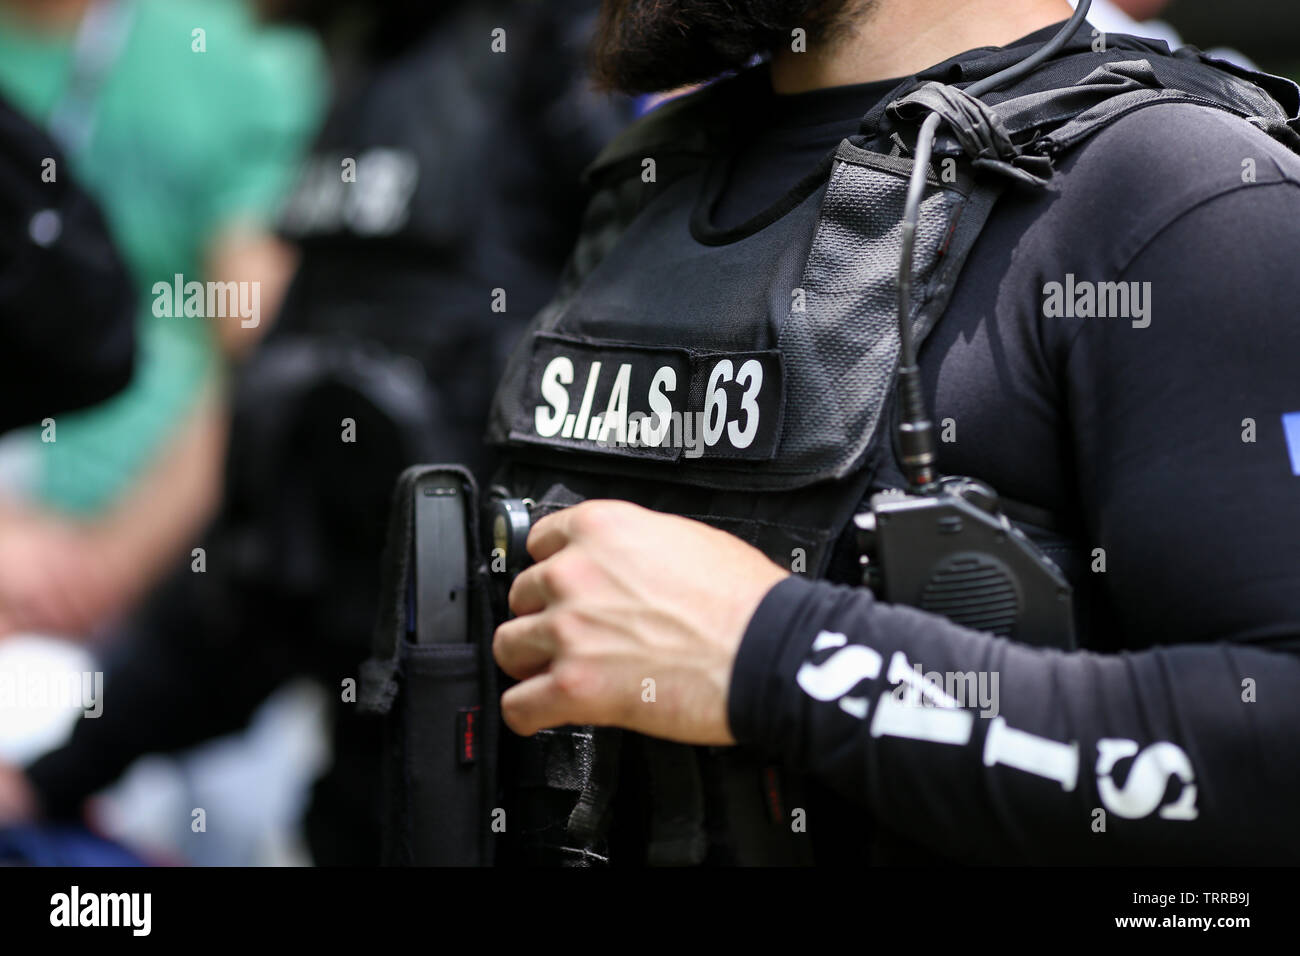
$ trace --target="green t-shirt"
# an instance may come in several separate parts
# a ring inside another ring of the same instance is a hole
[[[69,513],[94,514],[111,504],[148,465],[219,367],[215,322],[240,319],[155,316],[153,285],[183,274],[185,281],[206,281],[202,261],[210,241],[221,228],[238,222],[267,223],[290,187],[322,112],[325,74],[315,40],[301,31],[259,28],[237,0],[125,0],[125,40],[92,101],[92,120],[85,143],[68,157],[72,173],[97,197],[139,290],[137,371],[128,389],[101,405],[57,418],[54,442],[30,439],[39,444],[36,495],[44,503]],[[0,6],[0,92],[35,121],[45,125],[65,97],[74,65],[74,36],[40,33]]]

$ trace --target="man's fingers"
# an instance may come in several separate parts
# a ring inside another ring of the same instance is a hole
[[[570,543],[572,539],[571,525],[573,508],[566,508],[546,516],[533,525],[526,542],[526,549],[536,562],[541,562],[552,556]]]
[[[593,587],[597,586],[598,577],[591,573],[590,563],[580,551],[581,545],[575,545],[573,549],[552,556],[526,569],[516,576],[507,598],[510,609],[517,615],[531,614],[544,610],[557,602],[581,594],[590,594]]]
[[[534,614],[543,610],[557,597],[548,587],[549,575],[542,565],[534,565],[519,573],[511,585],[507,599],[508,606],[514,614],[520,616]]]
[[[642,507],[623,501],[612,499],[592,499],[557,511],[539,520],[531,529],[526,548],[536,561],[543,561],[579,539],[606,539],[609,535],[626,533],[627,526],[639,518],[653,513]]]
[[[509,689],[501,696],[502,717],[513,732],[522,736],[531,736],[538,731],[581,721],[567,712],[572,703],[558,691],[554,672],[545,672],[537,675]]]
[[[516,680],[526,680],[546,668],[554,657],[555,643],[542,615],[533,614],[505,622],[496,629],[493,642],[493,654],[500,668]]]

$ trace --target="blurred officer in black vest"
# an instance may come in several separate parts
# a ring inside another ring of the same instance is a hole
[[[478,450],[490,396],[506,353],[523,322],[551,295],[581,215],[580,170],[630,115],[630,101],[590,93],[583,71],[587,3],[291,2],[265,4],[270,15],[315,24],[329,48],[336,75],[335,104],[283,219],[283,232],[301,246],[302,261],[276,325],[239,374],[224,508],[205,546],[206,573],[181,572],[139,627],[139,639],[105,675],[106,692],[133,703],[81,724],[69,744],[29,767],[28,777],[47,813],[69,813],[141,753],[173,750],[239,727],[269,692],[295,674],[316,675],[333,701],[334,765],[317,786],[306,826],[313,855],[320,864],[378,862],[376,725],[356,718],[347,687],[368,647],[388,496],[400,468],[420,460],[487,461]]]

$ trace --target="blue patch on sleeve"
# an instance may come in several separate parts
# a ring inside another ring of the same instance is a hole
[[[1282,421],[1284,433],[1288,446],[1293,474],[1300,476],[1300,411],[1282,415]]]

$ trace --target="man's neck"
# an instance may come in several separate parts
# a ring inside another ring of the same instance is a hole
[[[813,44],[810,40],[806,53],[783,49],[773,58],[771,76],[776,93],[795,93],[911,75],[965,51],[985,46],[1002,46],[1069,17],[1072,11],[1066,0],[874,0],[851,28]]]

